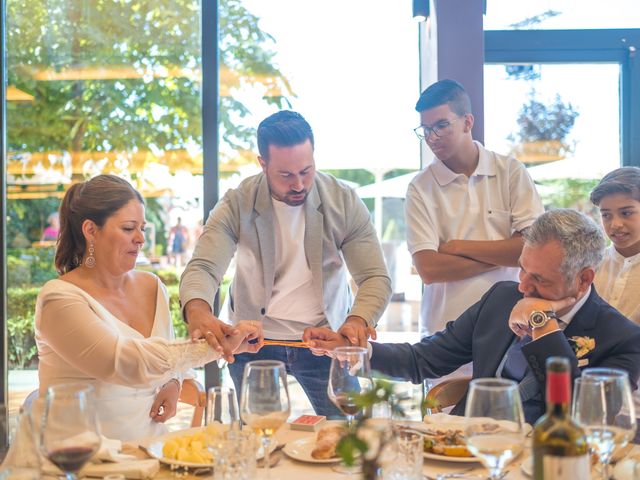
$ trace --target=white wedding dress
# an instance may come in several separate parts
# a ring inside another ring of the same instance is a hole
[[[43,398],[49,385],[71,382],[83,382],[94,386],[98,405],[98,413],[103,435],[110,438],[126,440],[166,433],[166,426],[151,420],[149,413],[159,387],[172,378],[181,380],[183,372],[218,358],[218,354],[204,342],[175,341],[170,314],[168,293],[158,279],[155,319],[150,337],[146,338],[140,333],[115,317],[96,300],[79,287],[62,280],[51,280],[44,285],[39,294],[36,306],[35,333],[39,359],[39,393]]]

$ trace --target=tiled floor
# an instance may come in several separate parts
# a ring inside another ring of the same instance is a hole
[[[378,341],[395,343],[406,342],[415,342],[419,340],[418,327],[419,301],[406,301],[404,302],[391,302],[385,313],[378,324]],[[10,414],[17,412],[25,397],[33,390],[37,388],[37,371],[9,371],[9,410]],[[289,381],[290,397],[292,401],[292,419],[304,413],[314,413],[303,391],[296,381],[291,377]],[[186,428],[190,424],[192,412],[191,407],[182,405],[176,418],[168,421],[172,429]],[[223,383],[232,384],[227,374],[223,379]]]

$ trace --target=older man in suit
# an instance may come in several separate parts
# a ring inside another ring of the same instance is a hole
[[[297,112],[281,111],[262,121],[258,128],[258,159],[263,172],[242,182],[238,188],[229,191],[212,211],[190,261],[181,279],[180,294],[184,315],[193,338],[203,336],[232,361],[226,338],[233,329],[213,315],[212,300],[237,249],[235,275],[229,291],[228,318],[232,323],[246,319],[256,319],[262,322],[265,337],[272,340],[299,341],[306,326],[326,326],[338,331],[355,343],[365,345],[370,336],[375,337],[375,326],[391,297],[391,285],[378,240],[368,211],[353,189],[331,176],[315,172],[313,132],[305,119]],[[330,360],[313,356],[306,348],[294,346],[264,346],[258,354],[238,355],[228,368],[239,392],[245,363],[251,360],[264,359],[281,360],[300,383],[318,414],[336,416],[341,414],[328,398],[327,389]],[[347,280],[347,268],[359,289],[353,299]]]
[[[417,384],[424,379],[443,376],[473,360],[473,378],[501,376],[518,381],[527,421],[534,422],[544,412],[545,362],[550,356],[562,356],[570,359],[574,378],[586,367],[608,367],[627,371],[634,389],[640,374],[640,327],[630,321],[599,297],[592,284],[596,268],[602,260],[605,243],[601,230],[591,219],[573,210],[560,209],[546,212],[524,233],[525,243],[520,259],[519,283],[505,281],[497,283],[457,319],[448,323],[445,329],[415,344],[371,344],[371,362],[373,368],[391,376],[408,379]],[[303,338],[311,342],[316,354],[327,353],[338,345],[347,344],[348,340],[338,334],[321,329],[307,329]],[[456,414],[464,414],[465,398],[452,411]]]

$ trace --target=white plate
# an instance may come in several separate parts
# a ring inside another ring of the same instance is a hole
[[[469,457],[461,457],[440,455],[429,452],[422,452],[425,459],[435,460],[442,461],[460,463],[477,463],[482,461],[478,458],[473,456]]]
[[[167,458],[163,456],[163,449],[165,442],[173,438],[191,435],[203,430],[206,427],[196,427],[188,429],[172,432],[140,443],[140,446],[152,457],[157,459],[164,464],[185,468],[212,468],[214,463],[197,463],[181,461],[180,460]],[[262,447],[259,447],[257,454],[257,458],[260,459],[263,455]],[[275,447],[277,442],[271,442],[271,452]]]
[[[340,457],[335,457],[327,459],[317,459],[312,457],[311,453],[315,446],[316,442],[315,436],[312,436],[293,441],[287,443],[283,449],[284,453],[291,458],[299,461],[311,463],[335,463],[341,461]]]
[[[534,457],[530,456],[523,460],[523,461],[520,467],[522,472],[527,476],[530,477],[534,476],[533,475],[533,458]]]
[[[466,425],[464,417],[459,417],[461,421],[445,422],[435,422],[431,423],[415,422],[405,422],[406,425],[419,431],[430,430],[464,430]],[[474,456],[466,457],[446,456],[424,451],[423,455],[425,459],[459,463],[478,463],[482,461]],[[528,424],[524,424],[523,428],[524,432],[525,436],[531,431],[532,427]],[[484,419],[478,419],[479,422],[487,421]]]

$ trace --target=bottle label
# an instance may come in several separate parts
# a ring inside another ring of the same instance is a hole
[[[551,403],[560,404],[568,404],[570,401],[570,378],[568,372],[547,372],[547,401]]]
[[[590,464],[588,454],[578,456],[561,456],[545,455],[543,458],[543,478],[546,480],[590,480]]]

